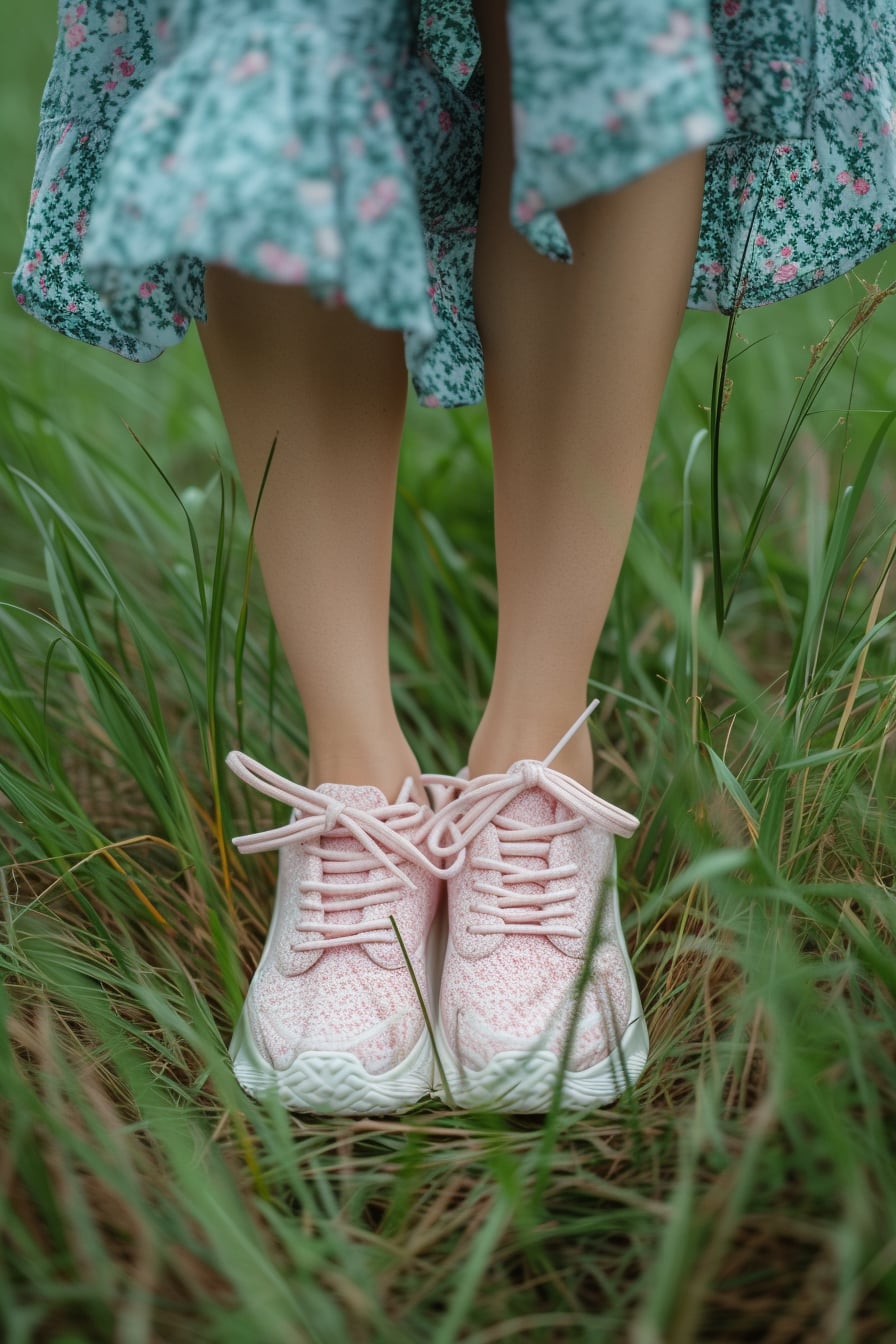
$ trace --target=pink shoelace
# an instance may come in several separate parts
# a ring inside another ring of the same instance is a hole
[[[453,784],[460,792],[440,807],[426,836],[427,847],[437,859],[465,853],[466,848],[490,822],[496,827],[499,858],[472,858],[471,867],[498,875],[500,879],[475,878],[472,888],[481,895],[494,897],[491,901],[471,901],[470,912],[490,918],[491,923],[469,924],[469,933],[506,933],[578,937],[583,931],[571,925],[553,922],[571,913],[567,903],[576,896],[575,884],[548,893],[548,882],[577,876],[579,866],[572,862],[557,867],[534,868],[515,861],[523,857],[548,858],[553,836],[580,829],[589,819],[617,836],[629,837],[639,825],[638,818],[600,798],[572,778],[549,768],[551,762],[600,702],[595,699],[542,761],[525,760],[514,763],[506,773],[481,776],[472,781],[454,777]],[[530,826],[515,818],[500,816],[502,809],[525,790],[538,786],[576,814],[567,820]],[[543,889],[532,893],[515,892],[513,886],[535,884]],[[454,838],[446,844],[439,841],[449,828]]]
[[[306,845],[306,852],[321,860],[321,880],[299,882],[300,930],[319,935],[319,940],[302,941],[294,950],[311,952],[353,944],[394,942],[394,931],[387,915],[359,922],[341,922],[331,916],[401,899],[398,883],[414,892],[415,880],[396,865],[390,854],[398,855],[442,878],[455,875],[466,857],[462,853],[449,870],[430,860],[404,831],[422,834],[427,825],[422,804],[410,799],[365,810],[292,781],[236,749],[226,756],[226,764],[239,778],[262,793],[293,806],[293,818],[283,826],[235,837],[231,841],[242,854],[275,849],[298,840]],[[312,843],[315,839],[332,833],[336,839],[348,833],[362,845],[366,854]],[[340,881],[347,873],[370,872],[370,878],[360,882]],[[319,893],[323,907],[306,898],[311,891]],[[310,909],[322,918],[307,918]]]

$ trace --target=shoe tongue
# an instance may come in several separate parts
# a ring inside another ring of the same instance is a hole
[[[500,816],[521,822],[528,826],[538,827],[554,821],[556,800],[542,788],[535,786],[524,790],[501,810]],[[548,865],[546,860],[535,856],[514,855],[512,859],[513,863],[523,868],[530,868],[536,873],[545,869]],[[536,878],[531,882],[512,884],[512,890],[521,895],[536,895],[544,890]]]
[[[524,790],[515,798],[501,809],[500,815],[534,826],[550,823],[554,820],[556,800],[542,788],[536,786]]]
[[[324,783],[316,787],[318,792],[353,807],[369,810],[387,805],[388,801],[385,794],[376,786],[368,785],[355,785],[335,783]]]
[[[317,787],[317,792],[347,805],[367,810],[382,807],[388,803],[385,793],[376,786],[333,783],[323,783]],[[365,848],[355,836],[346,833],[337,821],[337,833],[322,834],[317,842],[324,851],[332,850],[345,854],[365,852]],[[370,868],[344,873],[333,879],[348,884],[362,883],[370,879]],[[355,924],[362,921],[364,910],[342,910],[337,917],[342,924]],[[375,863],[371,857],[371,867]]]

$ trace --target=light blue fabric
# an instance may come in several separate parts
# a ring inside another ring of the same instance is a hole
[[[36,171],[22,255],[13,283],[20,306],[59,330],[143,361],[182,339],[192,317],[204,318],[203,267],[214,260],[267,280],[305,284],[326,304],[347,304],[373,325],[402,330],[414,386],[425,405],[464,405],[482,397],[482,356],[472,305],[472,273],[484,109],[478,37],[468,0],[433,0],[419,8],[402,0],[90,0],[60,6],[58,46],[42,104]],[[896,69],[895,5],[869,0],[641,0],[509,0],[516,164],[508,210],[515,226],[539,250],[563,263],[572,253],[555,210],[597,192],[618,187],[691,148],[708,146],[702,223],[688,302],[693,307],[728,311],[793,295],[842,273],[896,238],[896,99],[889,71]]]

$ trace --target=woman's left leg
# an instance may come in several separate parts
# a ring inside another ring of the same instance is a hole
[[[682,320],[697,245],[705,166],[705,150],[692,151],[615,191],[590,198],[561,213],[575,256],[569,267],[539,255],[509,224],[508,207],[513,160],[509,58],[503,5],[483,1],[477,7],[485,62],[488,108],[474,286],[477,317],[485,351],[486,391],[494,455],[499,631],[492,693],[469,752],[470,775],[502,771],[518,758],[543,758],[586,706],[589,673],[626,548],[658,407]],[[594,762],[586,723],[552,764],[591,788]]]

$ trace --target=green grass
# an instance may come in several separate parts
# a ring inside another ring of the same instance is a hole
[[[250,560],[249,524],[196,340],[144,369],[67,342],[23,317],[0,291],[0,477],[5,543],[0,554],[0,788],[4,797],[2,1112],[0,1313],[8,1341],[431,1341],[751,1341],[847,1344],[896,1340],[894,844],[896,655],[893,608],[896,303],[879,295],[896,277],[892,251],[813,294],[737,319],[717,437],[710,412],[725,320],[688,313],[665,396],[631,544],[594,670],[597,790],[644,818],[636,838],[619,846],[624,917],[653,1039],[649,1067],[632,1095],[588,1117],[506,1119],[423,1106],[401,1120],[312,1120],[249,1100],[230,1076],[225,1045],[266,928],[275,871],[272,855],[241,859],[227,838],[272,822],[274,812],[234,781],[222,761],[234,744],[300,778],[306,746],[302,714]],[[397,508],[391,654],[398,711],[425,769],[458,769],[488,690],[496,624],[488,440],[481,408],[450,414],[410,409]],[[33,27],[0,84],[14,130],[13,180],[27,185],[34,105],[46,44]],[[22,214],[3,204],[1,269],[12,270]],[[718,449],[718,516],[712,493],[712,450]]]

